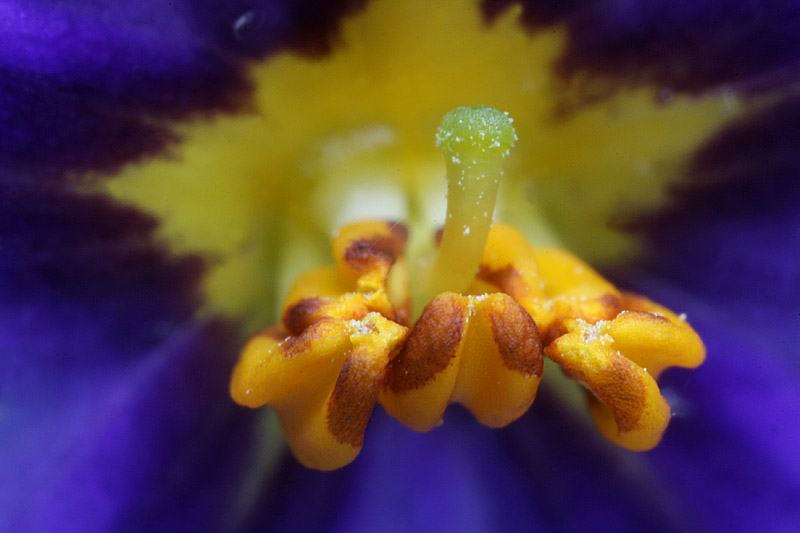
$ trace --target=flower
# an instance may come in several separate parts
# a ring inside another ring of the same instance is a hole
[[[356,29],[388,46],[404,36],[440,38],[441,50],[470,27],[455,12],[408,8],[412,27],[357,26],[386,3],[310,2],[35,3],[11,1],[1,6],[3,27],[0,168],[0,285],[2,292],[0,387],[0,530],[277,529],[443,529],[463,530],[540,529],[789,530],[798,522],[800,465],[795,452],[799,400],[794,355],[800,310],[797,120],[800,106],[793,92],[800,49],[797,8],[791,3],[647,2],[481,3],[481,13],[501,43],[484,54],[452,54],[476,69],[433,69],[453,83],[432,91],[427,69],[404,71],[377,80],[369,75],[399,56],[398,65],[423,65],[430,48],[356,48],[350,39]],[[368,153],[333,164],[323,162],[367,141],[396,157],[382,110],[400,109],[395,119],[408,126],[402,146],[412,146],[421,175],[427,175],[429,152],[414,143],[428,120],[464,103],[447,101],[483,91],[502,100],[534,102],[517,120],[523,125],[551,110],[560,128],[521,138],[539,145],[518,168],[542,174],[511,183],[501,216],[525,223],[532,236],[560,240],[627,286],[686,313],[708,347],[709,359],[697,372],[665,374],[664,387],[675,415],[660,447],[641,456],[613,449],[586,429],[586,421],[560,387],[541,391],[531,413],[502,431],[485,431],[457,410],[438,430],[417,437],[378,413],[367,433],[368,444],[355,464],[332,475],[309,472],[282,455],[271,414],[240,409],[227,399],[227,378],[245,334],[272,319],[288,273],[316,262],[327,250],[321,242],[339,215],[365,203],[345,191],[368,191],[374,200],[405,191],[412,207],[424,214],[438,194],[398,176],[387,190],[369,188],[363,170],[387,171]],[[366,54],[357,68],[343,61],[336,79],[353,89],[356,107],[336,108],[341,99],[314,101],[332,81],[320,66],[347,51]],[[400,93],[429,107],[410,116],[405,106],[381,105],[379,94],[399,78],[421,91]],[[555,71],[555,78],[528,76],[527,94],[485,73],[515,65],[508,76]],[[280,166],[300,150],[313,154],[304,181]],[[639,179],[581,180],[606,167]],[[266,190],[252,188],[253,171],[277,174]],[[303,103],[258,114],[265,102]],[[270,80],[283,80],[266,99],[259,89]],[[637,229],[637,240],[605,227]],[[279,54],[300,49],[318,61]],[[304,77],[286,81],[271,68]],[[663,187],[661,175],[686,178]],[[564,99],[532,98],[553,91]],[[309,200],[308,183],[322,183]]]

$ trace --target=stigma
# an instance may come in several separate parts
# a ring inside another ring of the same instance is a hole
[[[516,139],[510,117],[495,109],[479,106],[454,110],[443,119],[436,141],[444,153],[448,180],[448,212],[444,228],[430,236],[436,244],[431,257],[406,257],[407,228],[401,223],[373,220],[351,223],[340,229],[331,243],[335,265],[301,273],[283,303],[281,323],[256,333],[244,347],[229,384],[235,402],[253,408],[269,405],[276,411],[284,434],[295,457],[307,467],[323,470],[338,469],[354,460],[362,448],[366,427],[376,403],[409,429],[426,432],[441,424],[448,404],[463,404],[485,427],[504,427],[524,414],[532,404],[543,375],[545,356],[560,366],[563,372],[586,390],[587,408],[601,434],[618,446],[639,452],[653,448],[660,440],[670,419],[670,408],[655,382],[666,367],[697,367],[705,357],[703,342],[683,318],[642,296],[622,292],[578,258],[563,250],[533,247],[516,228],[493,220],[494,203],[503,163]]]

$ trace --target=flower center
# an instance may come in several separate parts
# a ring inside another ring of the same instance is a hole
[[[668,188],[680,180],[687,155],[725,121],[741,113],[721,94],[698,98],[676,93],[668,103],[656,98],[662,87],[630,87],[600,100],[582,101],[577,87],[559,76],[556,67],[570,48],[569,29],[558,24],[536,32],[526,25],[518,2],[490,22],[483,18],[480,0],[390,0],[373,0],[344,20],[329,56],[308,58],[286,50],[251,63],[252,98],[245,110],[234,114],[200,115],[175,127],[176,142],[163,157],[146,158],[126,167],[111,180],[98,180],[103,192],[157,218],[159,239],[175,254],[194,254],[208,259],[202,282],[203,313],[235,319],[248,334],[277,317],[277,308],[299,269],[327,261],[327,243],[333,230],[359,217],[380,214],[362,209],[376,198],[409,223],[412,255],[416,255],[416,241],[427,243],[430,235],[413,225],[442,216],[443,195],[439,195],[440,157],[430,140],[443,111],[464,103],[486,103],[510,112],[520,138],[499,194],[496,216],[515,225],[537,243],[566,244],[594,263],[614,263],[637,251],[637,241],[607,222],[621,213],[645,213],[664,204]],[[592,94],[606,88],[606,81],[580,76]],[[356,154],[362,166],[345,161],[357,146],[371,146],[369,153]]]
[[[560,365],[565,374],[586,388],[589,410],[603,436],[630,450],[648,450],[658,443],[671,415],[655,381],[663,369],[670,366],[696,367],[704,358],[704,345],[683,318],[641,296],[621,292],[575,256],[561,250],[533,248],[515,228],[491,221],[502,161],[517,138],[507,115],[482,106],[457,109],[446,116],[436,138],[448,166],[448,214],[438,249],[430,262],[414,260],[410,270],[405,254],[408,229],[398,222],[360,221],[342,227],[332,243],[336,266],[305,271],[297,278],[283,305],[281,324],[260,331],[246,345],[231,378],[230,389],[233,400],[248,407],[273,406],[288,442],[297,459],[309,467],[327,470],[343,466],[358,456],[375,402],[410,429],[428,431],[440,424],[449,403],[462,403],[484,426],[502,427],[521,417],[533,402],[543,374],[543,355]],[[412,301],[423,310],[410,324]]]

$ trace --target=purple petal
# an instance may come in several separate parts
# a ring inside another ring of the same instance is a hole
[[[782,322],[755,321],[737,312],[736,308],[715,305],[688,295],[673,285],[661,284],[652,277],[643,276],[636,279],[636,289],[647,288],[649,294],[680,311],[684,311],[705,342],[709,357],[700,368],[692,372],[674,370],[665,374],[660,387],[673,407],[674,415],[663,442],[648,457],[667,491],[682,496],[687,522],[701,525],[705,530],[746,531],[761,529],[772,531],[792,531],[800,521],[800,459],[795,446],[800,439],[800,386],[800,365],[795,358],[784,357],[790,343],[795,346],[800,325],[800,312],[791,318],[795,328],[785,331]]]
[[[557,23],[566,25],[570,34],[567,49],[558,65],[564,75],[587,73],[593,77],[589,90],[604,91],[606,83],[614,85],[647,83],[676,92],[697,93],[722,86],[750,91],[775,89],[797,79],[800,66],[800,6],[790,0],[776,0],[753,2],[722,2],[718,0],[640,1],[594,0],[542,1],[523,1],[523,19],[533,28]],[[493,17],[516,0],[484,0],[484,12]]]
[[[671,506],[636,455],[615,449],[559,408],[557,400],[545,392],[528,415],[505,430],[493,431],[478,425],[466,412],[454,408],[446,414],[445,425],[427,434],[412,433],[382,413],[376,413],[365,438],[365,448],[353,464],[335,473],[311,472],[295,464],[287,465],[273,484],[274,495],[261,520],[273,531],[553,531],[583,530],[604,531],[686,531]]]
[[[285,46],[317,51],[336,21],[332,14],[354,9],[360,2],[331,2],[321,10],[311,1],[233,4],[225,2],[51,4],[11,2],[0,7],[0,27],[5,39],[0,55],[0,186],[0,353],[0,455],[0,529],[220,529],[250,510],[234,501],[258,455],[257,418],[229,405],[225,385],[235,349],[230,331],[218,323],[192,325],[202,264],[194,258],[174,258],[152,243],[153,220],[94,197],[78,197],[42,180],[88,170],[110,171],[131,160],[163,150],[174,139],[167,121],[246,105],[245,60]],[[680,211],[653,227],[662,273],[718,305],[709,310],[692,301],[684,306],[710,345],[710,361],[687,383],[686,373],[668,375],[665,390],[675,397],[676,418],[661,449],[642,457],[613,450],[542,395],[532,414],[503,432],[487,432],[456,411],[437,432],[419,437],[379,415],[370,429],[362,458],[341,473],[321,474],[286,466],[277,486],[255,485],[271,494],[263,521],[278,529],[301,530],[332,523],[331,529],[441,529],[444,523],[459,531],[526,528],[648,530],[788,528],[798,522],[797,407],[797,368],[791,355],[798,325],[797,224],[795,105],[790,102],[724,135],[697,158],[695,175],[728,175],[723,181],[695,179],[704,186],[689,193]],[[789,3],[646,2],[636,3],[600,2],[529,3],[525,16],[570,27],[570,48],[561,65],[565,74],[586,71],[598,76],[695,92],[722,84],[761,89],[792,78],[800,45],[797,10]],[[680,304],[673,291],[664,291],[665,303]],[[735,154],[743,164],[724,166]]]
[[[62,175],[68,171],[115,171],[123,163],[162,151],[174,138],[168,121],[188,118],[195,114],[245,109],[249,105],[250,89],[246,76],[247,59],[287,47],[313,52],[324,51],[341,15],[355,9],[361,2],[344,0],[321,4],[311,1],[268,0],[234,3],[221,1],[125,2],[98,0],[90,2],[32,2],[16,0],[0,4],[0,32],[3,36],[0,63],[0,167],[42,178]]]
[[[791,310],[800,311],[800,270],[797,265],[800,246],[800,167],[800,98],[793,98],[724,130],[696,154],[686,186],[677,191],[674,205],[645,226],[653,255],[652,266],[664,276],[677,281],[697,294],[726,305],[735,305],[740,312],[757,318],[759,313],[773,309],[789,314]]]
[[[788,98],[723,130],[695,154],[686,184],[675,192],[675,204],[640,228],[650,244],[649,275],[624,274],[626,283],[680,312],[686,312],[708,347],[708,359],[695,373],[666,373],[662,386],[676,413],[662,445],[652,453],[653,465],[672,492],[690,491],[685,504],[689,520],[705,528],[732,531],[792,531],[800,521],[800,459],[795,448],[800,436],[800,364],[796,358],[800,327],[800,270],[797,263],[800,246],[800,159],[796,148],[800,140],[800,98]]]
[[[230,370],[230,358],[221,356],[230,350],[230,338],[217,324],[176,332],[169,341],[134,364],[72,377],[69,388],[48,380],[49,393],[58,395],[46,405],[33,406],[31,401],[16,407],[19,417],[35,417],[35,424],[12,420],[17,431],[4,457],[13,457],[15,462],[2,478],[16,481],[16,488],[26,491],[15,495],[7,486],[2,492],[13,499],[4,506],[8,529],[43,531],[63,528],[66,523],[77,531],[107,531],[179,516],[184,526],[223,523],[238,494],[237,485],[254,464],[246,464],[255,456],[252,444],[256,418],[230,404],[225,379],[218,379]],[[60,407],[58,402],[69,402],[68,407]]]
[[[205,3],[27,3],[0,5],[0,25],[5,39],[0,54],[0,277],[0,406],[0,454],[0,529],[49,530],[216,530],[235,526],[257,500],[258,493],[242,493],[263,481],[274,442],[259,414],[232,405],[226,385],[239,340],[232,329],[217,322],[196,325],[192,320],[200,303],[198,285],[204,266],[196,257],[175,257],[153,242],[155,220],[100,197],[72,192],[74,177],[87,170],[110,172],[124,163],[159,151],[175,139],[168,122],[194,113],[232,109],[244,102],[244,57],[302,41],[303,33],[316,26],[334,29],[336,19],[328,16],[348,3],[331,4],[327,10],[309,10],[309,3],[264,3],[268,18],[239,19],[260,6]],[[248,36],[255,22],[269,38],[254,42]],[[288,21],[279,15],[283,8],[290,14]]]
[[[239,340],[231,328],[220,323],[194,324],[193,315],[200,301],[197,290],[203,264],[195,258],[174,258],[152,242],[154,221],[132,210],[113,205],[105,199],[25,186],[14,188],[14,195],[3,195],[0,213],[0,353],[0,436],[0,530],[43,530],[70,527],[77,531],[108,530],[155,520],[214,525],[234,518],[233,510],[248,511],[235,499],[252,472],[260,475],[258,443],[264,445],[257,414],[237,408],[228,397],[227,382]]]

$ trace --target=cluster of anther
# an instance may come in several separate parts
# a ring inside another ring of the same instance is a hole
[[[491,228],[477,274],[464,294],[445,292],[434,297],[413,324],[409,324],[410,301],[406,263],[403,254],[407,231],[401,225],[374,221],[351,224],[340,231],[332,246],[338,266],[309,271],[297,281],[284,304],[282,324],[256,334],[245,347],[230,384],[234,400],[249,407],[269,405],[276,410],[290,447],[298,460],[309,467],[326,470],[341,467],[353,460],[360,451],[367,422],[376,403],[409,428],[424,432],[438,426],[449,403],[462,403],[483,425],[503,427],[522,415],[532,404],[543,373],[543,355],[551,359],[586,389],[590,411],[601,433],[618,445],[633,450],[648,450],[658,443],[671,415],[655,381],[662,370],[668,366],[696,367],[704,359],[704,347],[698,336],[682,318],[640,296],[621,292],[574,256],[559,250],[532,248],[514,228],[496,223]]]

